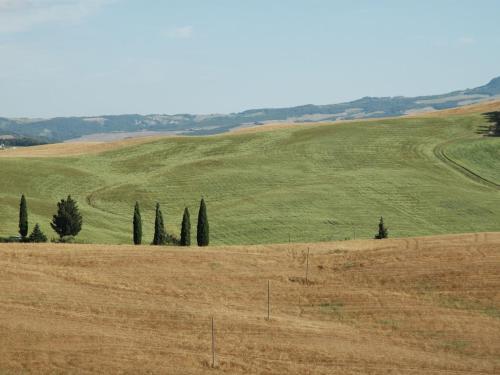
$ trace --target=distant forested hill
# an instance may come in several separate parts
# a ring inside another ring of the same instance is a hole
[[[479,102],[500,96],[500,76],[480,87],[439,95],[415,97],[366,97],[346,103],[327,105],[308,105],[286,108],[268,108],[248,110],[240,113],[204,115],[181,114],[175,115],[140,115],[134,114],[111,116],[81,117],[63,117],[47,119],[16,119],[0,118],[0,135],[12,135],[52,142],[59,142],[97,133],[129,132],[169,132],[190,135],[201,135],[222,133],[237,127],[249,125],[257,125],[268,122],[311,122],[398,116],[406,114],[451,108]]]

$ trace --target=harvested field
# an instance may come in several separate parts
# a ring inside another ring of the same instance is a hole
[[[50,144],[37,146],[12,148],[0,151],[0,157],[18,157],[27,158],[50,157],[55,157],[74,156],[90,154],[97,154],[125,147],[133,146],[151,142],[161,138],[172,137],[163,135],[161,136],[146,136],[110,142],[74,142]]]
[[[202,249],[161,248],[105,245],[0,244],[0,374],[110,373],[199,374],[206,373],[257,374],[500,374],[500,232],[459,235],[401,239],[330,242],[325,243],[221,247]],[[215,317],[216,369],[211,370],[211,342],[210,319]],[[266,320],[268,279],[270,283],[270,321]],[[305,283],[306,255],[310,247],[308,283]]]

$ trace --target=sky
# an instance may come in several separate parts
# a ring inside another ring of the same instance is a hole
[[[0,117],[19,117],[94,116],[108,114],[125,114],[228,113],[263,107],[284,107],[307,104],[329,104],[353,100],[365,96],[410,96],[436,94],[483,85],[500,74],[500,1],[496,0],[393,0],[117,0],[0,0]]]

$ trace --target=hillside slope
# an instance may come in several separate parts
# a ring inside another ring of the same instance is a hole
[[[459,107],[474,103],[487,101],[500,97],[500,76],[485,85],[471,89],[460,90],[444,94],[414,97],[395,96],[391,97],[366,97],[346,103],[323,105],[307,105],[285,108],[263,108],[249,110],[237,113],[200,115],[186,114],[166,115],[162,114],[144,115],[132,114],[108,116],[54,118],[50,119],[14,119],[0,118],[0,134],[11,134],[15,133],[31,137],[38,137],[55,142],[73,139],[85,140],[86,136],[93,135],[92,138],[107,138],[112,132],[117,139],[131,136],[133,132],[166,132],[172,134],[205,135],[223,133],[241,126],[256,125],[272,122],[310,122],[392,117]]]
[[[216,369],[209,372],[231,374],[448,374],[498,374],[500,370],[500,297],[499,293],[500,233],[479,233],[467,235],[370,241],[197,249],[161,249],[148,247],[79,245],[0,245],[0,374],[104,373],[206,374],[211,363],[210,317],[215,319]],[[308,285],[304,281],[307,249],[310,249]],[[270,283],[270,321],[266,320],[268,279]]]
[[[265,132],[224,135],[220,136],[167,138],[101,153],[73,157],[43,158],[0,158],[0,236],[17,233],[18,202],[21,193],[27,194],[31,225],[38,221],[49,236],[54,236],[48,225],[58,200],[70,194],[78,200],[84,215],[84,225],[80,238],[85,241],[103,243],[130,243],[132,210],[135,200],[140,201],[143,212],[145,241],[151,241],[154,205],[158,200],[162,205],[168,230],[178,234],[183,208],[189,206],[195,224],[200,196],[204,196],[207,202],[213,244],[281,243],[290,241],[323,241],[348,238],[372,238],[379,218],[384,215],[392,236],[405,236],[499,230],[500,222],[498,176],[496,165],[500,165],[500,139],[483,137],[475,133],[485,123],[481,114],[440,118],[411,118],[337,124],[300,126]],[[487,184],[440,158],[437,150],[444,151],[448,157],[493,183]]]

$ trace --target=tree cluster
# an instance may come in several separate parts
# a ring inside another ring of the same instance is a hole
[[[50,224],[52,228],[59,236],[61,241],[70,237],[74,237],[80,232],[82,225],[82,217],[78,208],[77,202],[68,195],[67,199],[62,199],[57,205],[58,209]],[[42,231],[39,224],[36,223],[31,234],[28,235],[29,230],[28,209],[26,197],[22,193],[19,206],[19,234],[22,242],[47,242],[47,237]]]
[[[187,206],[184,211],[181,224],[180,239],[169,233],[166,230],[163,214],[159,203],[157,203],[155,210],[154,232],[151,244],[156,246],[167,245],[191,246],[191,226],[189,210]],[[198,217],[197,236],[197,240],[198,246],[209,246],[209,226],[206,205],[204,199],[201,199]],[[136,246],[142,244],[142,221],[139,203],[137,201],[134,208],[133,221],[133,241]]]
[[[53,216],[50,226],[59,236],[59,242],[74,242],[74,237],[81,231],[83,220],[76,202],[70,195],[66,198],[57,203],[57,212]],[[187,206],[184,210],[181,224],[180,239],[166,231],[163,215],[159,202],[157,202],[155,212],[154,233],[151,245],[170,245],[191,246],[191,226],[190,213]],[[29,227],[27,201],[24,194],[22,194],[19,206],[19,233],[22,242],[46,242],[47,238],[37,222],[28,237]],[[203,247],[209,245],[209,226],[206,203],[202,197],[199,207],[197,225],[197,245]],[[135,202],[133,217],[133,242],[136,246],[141,244],[143,235],[142,228],[142,220],[139,202]],[[378,226],[378,231],[374,238],[377,239],[383,239],[388,238],[388,230],[384,223],[383,217],[381,217]]]
[[[70,243],[75,241],[74,238],[82,230],[83,219],[76,201],[70,195],[66,198],[57,203],[57,211],[53,216],[50,226],[59,236],[59,242],[65,242]],[[154,233],[151,245],[170,245],[191,246],[191,230],[190,213],[187,207],[184,210],[181,224],[180,239],[166,231],[162,210],[159,203],[157,203],[155,212]],[[19,206],[19,232],[21,241],[26,242],[47,242],[47,237],[42,231],[38,223],[34,226],[33,230],[29,236],[28,207],[26,197],[22,194]],[[201,199],[198,217],[197,236],[197,242],[199,246],[209,246],[209,228],[206,204],[204,199]],[[141,212],[139,202],[136,202],[134,207],[133,220],[133,243],[137,245],[141,245],[143,238]]]

